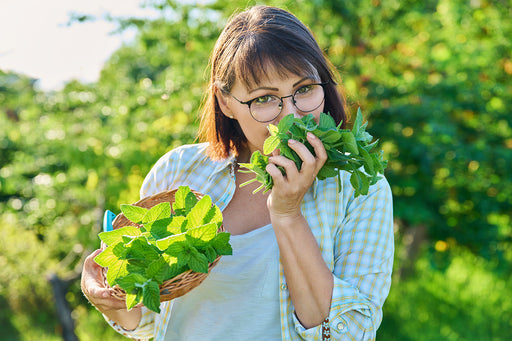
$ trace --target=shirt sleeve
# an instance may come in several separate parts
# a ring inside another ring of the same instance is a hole
[[[345,216],[335,235],[334,256],[334,285],[329,316],[329,326],[331,340],[374,340],[379,326],[382,320],[382,306],[388,295],[391,283],[394,249],[392,198],[389,184],[385,179],[381,179],[377,184],[371,186],[368,195],[355,198],[350,201],[346,208]],[[322,340],[322,325],[305,330],[294,314],[295,330],[305,340]]]
[[[136,340],[148,340],[153,337],[154,330],[154,326],[156,313],[143,306],[141,308],[142,313],[141,320],[136,328],[132,330],[127,330],[122,327],[104,315],[103,315],[108,324],[117,332],[126,337]]]

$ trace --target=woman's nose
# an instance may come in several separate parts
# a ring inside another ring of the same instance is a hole
[[[295,105],[295,102],[293,97],[292,96],[288,96],[282,99],[282,108],[280,118],[284,117],[290,114],[293,114],[295,118],[299,118],[303,116],[299,113],[299,111]]]

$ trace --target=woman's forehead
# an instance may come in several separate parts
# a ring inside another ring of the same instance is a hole
[[[308,78],[320,81],[318,73],[312,66],[311,64],[307,65],[310,67],[301,68],[300,72],[296,72],[298,68],[293,68],[293,71],[281,65],[277,65],[267,62],[264,66],[255,70],[248,74],[242,75],[236,75],[236,82],[238,82],[248,90],[278,82],[284,81],[292,78],[295,79],[299,79]]]

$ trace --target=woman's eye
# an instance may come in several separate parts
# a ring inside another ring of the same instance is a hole
[[[313,87],[313,85],[308,85],[304,86],[300,88],[295,92],[298,94],[303,94],[307,93],[311,91]]]
[[[265,96],[261,96],[256,98],[253,100],[254,104],[266,104],[270,102],[274,99],[274,96],[266,95]]]

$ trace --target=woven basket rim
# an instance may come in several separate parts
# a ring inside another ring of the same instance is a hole
[[[208,267],[208,273],[198,273],[191,270],[188,270],[174,277],[163,282],[160,286],[160,301],[162,302],[171,300],[184,295],[202,283],[219,261],[222,256],[218,256]],[[179,189],[171,189],[156,193],[141,199],[131,205],[148,208],[152,207],[159,203],[167,201],[171,204],[171,211],[175,193]],[[133,223],[126,218],[122,212],[117,215],[112,224],[114,229],[120,228],[126,226],[134,226],[139,228],[143,225]],[[122,300],[126,299],[126,292],[117,285],[110,287],[106,280],[106,267],[103,271],[104,282],[107,287],[111,288],[112,296]],[[191,191],[199,200],[205,195],[192,189]],[[216,233],[225,232],[224,227],[222,224]]]

